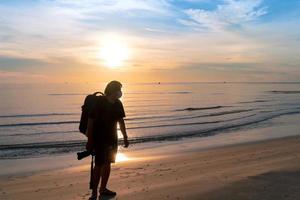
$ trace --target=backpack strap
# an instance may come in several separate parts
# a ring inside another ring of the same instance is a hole
[[[100,94],[100,96],[104,96],[105,95],[101,92],[96,92],[92,94],[95,96],[97,96],[97,94]]]

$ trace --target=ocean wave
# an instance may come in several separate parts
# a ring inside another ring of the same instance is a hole
[[[78,130],[71,130],[69,131],[54,131],[38,132],[22,133],[16,133],[5,135],[0,135],[0,137],[8,137],[23,136],[38,135],[56,134],[72,133],[78,133]]]
[[[86,95],[86,96],[89,94],[77,93],[51,93],[47,95],[52,96],[81,96]]]
[[[220,112],[207,114],[203,115],[199,115],[195,116],[185,117],[173,118],[173,120],[183,119],[187,119],[198,118],[205,117],[220,116],[231,114],[235,114],[240,113],[247,112],[255,110],[256,109],[238,109],[240,110],[235,110]]]
[[[76,140],[78,141],[48,142],[34,143],[22,144],[0,145],[0,159],[11,159],[33,157],[45,155],[71,152],[75,152],[80,150],[84,150],[85,145],[86,141],[84,140]],[[218,127],[208,128],[203,130],[180,132],[170,134],[166,135],[159,135],[142,137],[130,138],[130,143],[133,144],[149,142],[155,142],[170,141],[177,140],[189,137],[194,137],[214,135],[225,131],[229,131],[238,130],[241,128],[245,128],[250,125],[257,124],[283,115],[300,114],[300,110],[296,111],[289,111],[278,113],[268,115],[255,118],[249,118],[249,119],[235,124],[229,123],[223,125]],[[123,140],[119,139],[119,144],[123,144]]]
[[[168,124],[152,125],[147,126],[143,126],[129,127],[125,129],[135,129],[150,128],[157,128],[164,127],[179,126],[195,125],[211,124],[215,123],[224,122],[220,120],[217,121],[213,121],[203,122],[198,122],[184,123]]]
[[[182,109],[178,109],[174,111],[189,111],[202,110],[217,109],[227,107],[229,106],[212,106],[210,107],[195,107],[197,108],[193,107],[195,108],[191,107],[186,108]]]
[[[127,94],[188,94],[193,92],[190,91],[179,91],[163,92],[157,92],[153,91],[155,92],[125,92],[124,95]],[[81,96],[86,95],[86,96],[89,94],[79,93],[50,93],[47,95],[52,96]]]
[[[226,115],[242,113],[256,110],[254,109],[240,109],[236,110],[226,111],[200,115],[193,116],[189,115],[184,115],[180,117],[174,116],[175,115],[163,116],[156,116],[142,117],[132,118],[128,119],[131,120],[152,119],[158,119],[156,120],[151,120],[151,123],[155,122],[168,121],[173,120],[171,121],[178,120],[182,120],[199,118],[208,117],[214,117]],[[132,124],[145,123],[145,121],[139,121],[141,122],[132,123]]]
[[[224,111],[224,112],[205,114],[206,115],[192,116],[186,115],[185,117],[169,118],[173,116],[170,115],[166,116],[158,116],[140,117],[124,119],[130,121],[134,120],[143,119],[160,119],[164,118],[164,120],[159,120],[162,121],[167,121],[180,120],[205,117],[219,116],[228,114],[232,114],[246,112],[254,110],[252,109],[243,109],[245,110],[239,109],[241,110]],[[5,124],[0,124],[0,128],[3,127],[9,127],[28,126],[34,126],[53,125],[72,124],[79,124],[80,121],[75,120],[77,121],[71,120],[73,121],[65,121],[45,122],[27,122],[23,123]],[[160,127],[171,126],[186,125],[190,125],[194,123],[187,123],[185,124],[177,124],[179,125],[173,124],[165,124],[159,125],[143,126],[131,127],[127,127],[127,129],[132,129],[149,128]],[[199,122],[200,124],[203,123],[214,123],[212,122]],[[130,124],[139,124],[138,123],[133,123],[127,123]],[[213,122],[217,124],[218,121]]]
[[[190,91],[177,91],[163,92],[159,92],[155,91],[151,92],[144,92],[140,91],[142,92],[127,92],[124,94],[188,94],[193,92]]]
[[[245,118],[248,117],[250,117],[255,115],[257,114],[252,114],[250,115],[244,116],[236,118],[225,120],[214,121],[204,122],[198,122],[186,123],[168,124],[153,125],[145,126],[127,127],[128,130],[136,129],[149,128],[156,128],[172,126],[182,126],[193,125],[210,124],[214,123],[227,122]],[[74,133],[78,133],[78,130],[71,130],[67,131],[56,131],[40,132],[22,133],[17,133],[6,135],[0,135],[0,139],[2,137],[7,137],[22,136],[27,135],[25,136],[34,135],[55,134]]]
[[[1,124],[0,127],[8,127],[25,126],[35,126],[48,125],[52,125],[71,124],[79,124],[79,121],[58,121],[54,122],[42,122],[24,123],[6,124]],[[221,120],[217,121],[219,120],[215,121],[197,122],[188,123],[184,123],[168,124],[151,125],[145,126],[128,126],[127,129],[134,129],[151,128],[155,128],[171,126],[182,126],[186,125],[209,124],[214,123],[225,122]],[[170,119],[169,121],[171,121]]]
[[[172,105],[168,104],[141,104],[137,105],[126,105],[126,108],[143,108],[145,107],[150,108],[155,107],[153,108],[168,107],[172,107]]]
[[[255,101],[251,101],[237,102],[243,104],[251,103],[255,103],[266,102],[270,102],[267,100],[253,100]]]
[[[72,124],[79,123],[79,121],[58,121],[54,122],[37,122],[27,123],[23,123],[7,124],[0,124],[0,127],[7,127],[22,126],[33,126],[48,125],[53,125],[68,124]]]
[[[268,91],[268,92],[276,94],[300,94],[300,91],[279,91],[273,90],[275,91]]]
[[[163,115],[159,116],[155,115],[150,115],[152,116],[140,117],[129,117],[127,118],[126,116],[125,121],[127,120],[128,121],[138,120],[151,119],[157,119],[168,118],[172,118],[175,116],[173,115]]]
[[[81,145],[87,141],[80,140],[76,140],[78,141],[73,141],[65,142],[67,141],[57,142],[44,142],[36,143],[18,144],[0,145],[0,150],[6,150],[23,149],[31,149],[48,148],[52,148],[69,147],[75,147]]]
[[[177,92],[172,92],[175,94],[188,94],[193,92],[187,91],[179,91]]]
[[[35,117],[41,117],[56,116],[63,116],[74,115],[78,114],[79,116],[79,113],[39,113],[35,114],[22,114],[6,115],[0,115],[0,118],[20,118]]]

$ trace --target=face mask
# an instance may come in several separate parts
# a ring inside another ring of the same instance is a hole
[[[122,92],[121,91],[117,91],[116,96],[117,98],[121,98],[122,96]]]

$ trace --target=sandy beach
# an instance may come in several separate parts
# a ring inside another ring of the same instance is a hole
[[[1,0],[0,5],[0,200],[203,200],[300,200],[300,27],[300,0],[179,0],[104,0]],[[92,151],[97,155],[93,162]]]
[[[114,199],[208,199],[296,199],[300,194],[300,171],[300,137],[296,136],[291,137],[268,140],[235,145],[230,145],[202,150],[185,152],[160,156],[153,154],[153,157],[150,150],[140,151],[139,156],[143,153],[148,153],[144,158],[137,156],[138,158],[114,164],[109,186],[112,189],[116,190],[118,194]],[[29,200],[30,199],[45,199],[49,200],[60,199],[68,200],[81,199],[87,199],[90,193],[88,189],[89,173],[89,164],[72,167],[62,169],[47,171],[25,176],[7,178],[0,183],[0,199],[10,200],[19,199]]]

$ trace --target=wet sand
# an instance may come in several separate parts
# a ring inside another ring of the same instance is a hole
[[[136,159],[120,162],[113,165],[109,188],[117,191],[118,195],[114,199],[142,200],[147,199],[203,199],[208,200],[260,199],[269,200],[280,199],[297,199],[300,195],[300,137],[295,135],[290,137],[219,147],[181,152],[159,156],[146,149],[136,154]],[[2,179],[0,183],[0,199],[9,200],[22,199],[27,200],[38,199],[51,200],[58,199],[71,200],[88,199],[90,192],[88,188],[89,176],[89,165],[85,164],[80,166],[70,167],[63,169],[41,172],[31,175],[21,176]],[[171,144],[168,148],[172,148]]]

